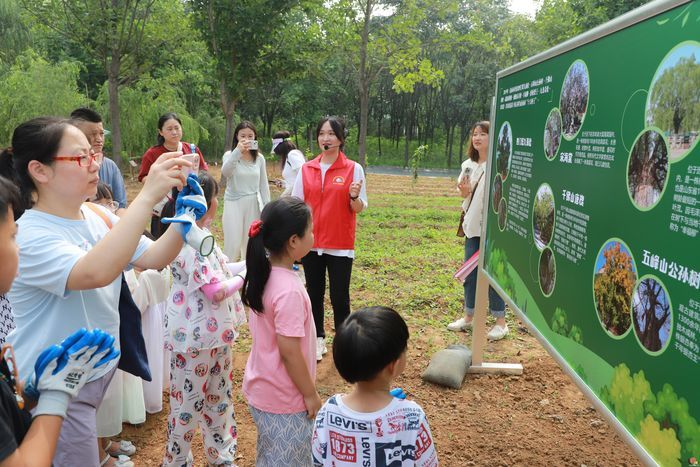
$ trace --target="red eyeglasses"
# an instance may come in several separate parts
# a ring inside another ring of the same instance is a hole
[[[53,160],[60,161],[76,161],[80,167],[89,167],[94,160],[100,166],[103,160],[103,153],[97,153],[95,154],[75,156],[56,156]]]

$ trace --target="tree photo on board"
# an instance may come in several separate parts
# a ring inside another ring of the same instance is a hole
[[[637,277],[636,268],[633,263],[632,258],[627,248],[617,241],[610,241],[603,249],[596,262],[597,270],[594,279],[594,290],[595,304],[599,319],[604,328],[613,336],[622,336],[629,330],[631,323],[631,315],[630,311],[632,294]]]
[[[667,181],[669,159],[666,142],[661,134],[651,129],[641,134],[635,143],[631,152],[628,167],[628,188],[630,196],[637,207],[644,208],[649,208],[655,205],[660,198]]]
[[[651,352],[658,352],[664,348],[671,334],[672,324],[672,317],[671,306],[666,291],[660,282],[653,278],[648,277],[641,280],[635,291],[633,298],[634,329],[641,344]]]
[[[554,197],[551,189],[548,184],[543,184],[539,188],[535,198],[533,211],[533,226],[535,242],[538,249],[542,250],[545,246],[549,244],[552,238],[555,219],[555,206]]]
[[[560,109],[562,116],[562,123],[564,135],[567,139],[572,139],[578,132],[584,120],[587,108],[589,93],[589,80],[587,67],[583,61],[577,60],[571,66],[565,78],[560,99]]]
[[[503,180],[507,178],[509,170],[512,147],[512,135],[510,125],[511,124],[505,123],[502,127],[500,132],[499,132],[497,144],[497,159],[496,163],[498,172],[500,173]]]
[[[700,131],[700,79],[700,43],[689,43],[681,46],[673,50],[661,65],[650,90],[650,95],[647,107],[646,120],[648,125],[654,125],[665,131],[670,143],[670,153],[672,159],[678,159],[687,153],[694,145]]]

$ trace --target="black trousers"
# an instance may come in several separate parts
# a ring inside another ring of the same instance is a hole
[[[326,270],[328,271],[330,298],[334,313],[334,323],[336,332],[350,313],[350,302],[349,289],[353,259],[348,257],[339,257],[326,254],[319,255],[311,250],[302,260],[306,281],[307,291],[311,301],[317,337],[325,337],[324,324],[324,299],[326,284]]]

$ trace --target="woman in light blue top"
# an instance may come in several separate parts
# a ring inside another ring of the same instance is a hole
[[[250,225],[254,220],[259,219],[262,209],[270,200],[270,194],[265,159],[257,149],[257,133],[252,123],[248,121],[243,121],[234,129],[233,144],[234,150],[224,153],[221,174],[228,179],[224,197],[224,206],[222,222],[224,237],[224,252],[232,263],[245,259],[248,240],[248,230]]]
[[[89,329],[100,328],[115,337],[115,348],[119,347],[119,315],[118,306],[122,271],[130,265],[145,269],[159,269],[170,263],[181,249],[182,239],[177,229],[171,229],[155,243],[142,236],[143,227],[150,217],[152,208],[173,186],[181,187],[185,180],[181,168],[192,164],[178,157],[181,153],[164,153],[153,166],[144,187],[120,219],[102,207],[94,206],[95,212],[83,202],[95,196],[99,179],[98,175],[102,154],[91,154],[91,147],[84,133],[64,119],[44,117],[25,122],[14,130],[11,147],[0,153],[0,175],[13,179],[21,191],[22,205],[17,213],[19,257],[19,273],[9,294],[17,327],[6,338],[15,347],[21,380],[25,379],[32,373],[32,366],[47,343],[59,342],[80,327]],[[63,424],[54,460],[55,465],[99,465],[95,414],[116,367],[116,359],[97,372],[72,401]]]

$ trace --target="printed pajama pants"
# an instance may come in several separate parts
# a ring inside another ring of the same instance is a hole
[[[171,363],[170,412],[168,418],[168,441],[163,466],[173,466],[192,465],[193,460],[190,453],[191,443],[198,425],[202,431],[205,452],[209,463],[216,465],[233,465],[237,448],[237,432],[232,397],[232,359],[229,345],[190,353],[171,352]]]

